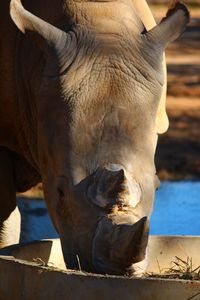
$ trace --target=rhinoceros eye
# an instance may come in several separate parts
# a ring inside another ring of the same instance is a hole
[[[57,188],[57,191],[60,199],[64,197],[64,192],[59,188]]]

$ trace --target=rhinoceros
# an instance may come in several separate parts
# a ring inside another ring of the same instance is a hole
[[[149,220],[152,210],[155,190],[158,186],[154,158],[158,134],[167,131],[168,121],[165,110],[166,78],[163,57],[166,46],[181,34],[189,20],[188,9],[182,4],[175,1],[164,19],[157,26],[145,0],[90,1],[62,0],[25,0],[22,5],[21,0],[1,0],[0,21],[0,193],[1,208],[0,213],[0,246],[3,247],[19,241],[19,213],[16,207],[16,192],[24,192],[39,182],[43,183],[45,199],[51,218],[60,237],[65,261],[68,268],[76,269],[81,265],[82,270],[92,272],[114,274],[138,274],[144,271],[148,256],[148,242]]]

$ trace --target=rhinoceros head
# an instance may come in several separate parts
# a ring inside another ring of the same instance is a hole
[[[138,272],[138,263],[145,260],[148,237],[149,218],[152,208],[155,189],[158,185],[158,180],[155,174],[154,158],[158,132],[163,131],[162,114],[158,116],[162,109],[158,109],[164,79],[162,63],[163,53],[167,44],[177,38],[184,29],[189,19],[188,11],[183,4],[176,3],[159,25],[147,32],[133,9],[120,6],[117,14],[113,13],[112,18],[108,16],[113,10],[108,7],[114,3],[101,4],[93,2],[85,3],[74,2],[71,16],[65,30],[63,25],[59,29],[35,16],[23,8],[20,0],[11,0],[11,16],[18,27],[33,45],[43,58],[39,73],[40,88],[33,92],[37,125],[38,163],[44,186],[45,197],[50,214],[61,238],[64,256],[68,267],[103,273],[121,274]],[[102,8],[107,7],[102,17]],[[91,10],[87,10],[90,4]],[[124,10],[127,15],[123,16]],[[79,9],[83,12],[75,11]]]

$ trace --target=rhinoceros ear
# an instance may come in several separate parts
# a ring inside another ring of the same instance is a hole
[[[175,1],[173,2],[173,6],[169,9],[165,18],[163,18],[160,24],[156,26],[145,34],[148,38],[151,44],[155,45],[155,47],[159,47],[164,50],[168,44],[178,38],[184,30],[186,26],[190,19],[190,15],[188,10],[185,5],[179,2]]]
[[[25,34],[35,43],[36,43],[41,50],[45,52],[47,56],[51,53],[51,50],[59,54],[66,44],[67,40],[67,34],[63,31],[59,29],[39,18],[24,9],[22,5],[21,0],[11,0],[10,7],[10,13],[11,17],[18,28]]]

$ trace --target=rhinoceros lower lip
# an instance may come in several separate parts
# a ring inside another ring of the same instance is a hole
[[[130,275],[134,273],[134,264],[139,262],[145,259],[146,253],[146,249],[148,241],[149,223],[148,218],[144,217],[135,223],[116,223],[115,220],[110,219],[106,216],[99,221],[95,235],[93,240],[92,251],[92,261],[96,272],[101,273],[105,273],[119,275],[129,274]]]

